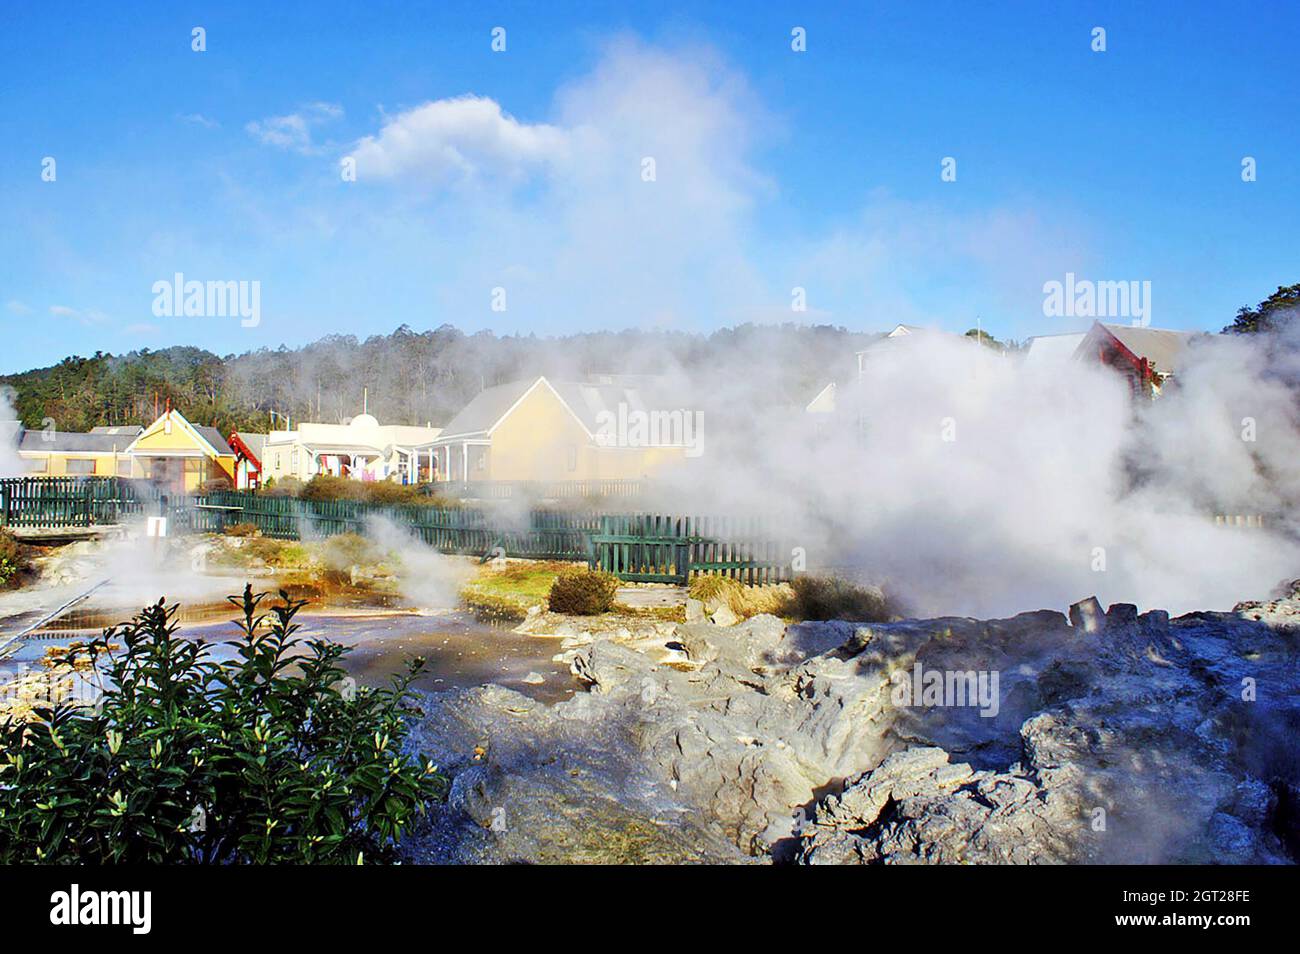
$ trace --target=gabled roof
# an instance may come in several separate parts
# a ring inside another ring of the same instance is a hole
[[[540,386],[550,389],[591,438],[600,430],[602,413],[617,414],[620,405],[626,405],[629,411],[648,411],[642,387],[618,382],[631,380],[631,376],[605,377],[615,383],[596,383],[565,381],[551,381],[543,375],[486,389],[478,394],[445,427],[435,443],[487,438],[528,394]],[[659,379],[645,374],[637,378],[651,386]]]
[[[1166,374],[1176,373],[1180,366],[1188,344],[1197,333],[1192,332],[1096,322],[1094,328],[1101,327],[1138,358],[1145,358],[1160,372]]]
[[[1078,347],[1086,336],[1086,332],[1074,332],[1035,336],[1031,336],[1028,340],[1024,358],[1037,364],[1067,361],[1075,355]]]
[[[596,414],[601,410],[599,398],[594,396],[606,391],[627,392],[624,388],[574,384],[565,382],[553,384],[543,376],[512,382],[485,389],[477,395],[451,420],[438,437],[438,443],[449,439],[486,438],[527,395],[537,388],[544,387],[550,389],[574,416],[588,434],[592,434],[596,426]]]
[[[147,427],[132,441],[126,450],[134,452],[137,443],[165,426],[168,419],[193,436],[202,449],[210,451],[213,456],[235,456],[222,434],[214,427],[193,425],[175,408],[169,410]]]
[[[115,453],[125,453],[134,438],[128,434],[116,435],[93,431],[88,433],[51,431],[29,429],[20,432],[19,451],[31,453],[81,453],[86,454]]]
[[[94,434],[107,434],[125,436],[129,439],[133,439],[141,433],[144,429],[142,425],[118,425],[114,426],[94,426],[89,433]]]
[[[233,432],[228,440],[229,445],[236,454],[242,452],[260,465],[267,437],[266,433],[242,432]]]
[[[217,428],[210,426],[194,426],[195,430],[209,443],[219,456],[233,456],[233,451],[224,437]]]
[[[477,394],[451,420],[442,430],[439,440],[455,437],[485,436],[528,391],[543,379],[538,378],[510,382],[485,389]]]

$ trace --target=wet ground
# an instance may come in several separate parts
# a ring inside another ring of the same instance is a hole
[[[559,701],[573,694],[574,686],[567,667],[550,661],[559,650],[559,639],[523,635],[485,625],[458,611],[429,614],[400,610],[326,607],[298,614],[301,638],[324,638],[351,647],[342,664],[362,685],[387,685],[391,677],[405,672],[408,659],[422,655],[428,662],[415,687],[435,691],[494,683],[511,688],[543,702]],[[0,682],[14,672],[33,665],[51,647],[97,638],[105,627],[130,617],[130,612],[78,607],[25,639],[10,656],[0,661]],[[233,650],[220,644],[242,636],[233,621],[237,614],[230,604],[210,603],[183,607],[179,615],[181,635],[211,643],[216,659],[233,658]]]

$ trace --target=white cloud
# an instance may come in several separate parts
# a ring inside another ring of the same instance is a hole
[[[84,325],[94,325],[101,324],[108,320],[108,315],[98,309],[88,309],[84,310],[62,305],[51,305],[48,312],[55,317],[72,318],[80,322]]]
[[[245,127],[248,133],[264,144],[305,154],[318,153],[322,148],[313,143],[313,129],[342,117],[344,110],[336,104],[317,102],[308,105],[294,113],[249,122]]]
[[[430,101],[387,119],[377,134],[363,138],[352,149],[359,176],[384,179],[409,178],[437,182],[468,179],[487,175],[517,178],[540,165],[561,160],[568,152],[569,134],[551,125],[523,123],[504,113],[500,105],[488,97],[466,96]]]
[[[188,124],[201,126],[210,129],[220,127],[220,123],[215,120],[209,118],[200,113],[193,113],[189,114],[182,114],[177,117],[182,121]]]
[[[16,315],[28,315],[32,313],[32,309],[23,302],[16,300],[9,300],[6,304],[6,308],[12,313]]]
[[[321,211],[341,237],[349,257],[391,268],[399,256],[412,287],[438,313],[501,330],[558,331],[597,327],[650,325],[691,329],[745,321],[824,321],[871,329],[903,320],[964,330],[980,318],[998,333],[1042,333],[1041,312],[1041,282],[1079,262],[1087,235],[1071,217],[1028,199],[964,210],[945,202],[871,193],[835,214],[818,195],[818,220],[801,216],[798,196],[783,196],[762,165],[762,150],[786,134],[784,122],[767,111],[741,75],[707,47],[665,48],[619,39],[606,47],[593,68],[557,90],[547,111],[524,119],[510,114],[511,103],[474,95],[431,101],[384,118],[376,130],[346,151],[356,161],[357,183],[345,207]],[[489,290],[499,285],[508,291],[508,312],[489,311]],[[805,287],[809,311],[792,312],[790,290]],[[779,229],[763,221],[774,206]]]

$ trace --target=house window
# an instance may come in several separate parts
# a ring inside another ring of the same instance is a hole
[[[130,459],[122,459],[117,461],[117,475],[121,477],[130,477],[132,472],[132,465]]]
[[[574,473],[578,468],[578,449],[576,445],[569,445],[567,449],[567,470]]]
[[[294,449],[291,453],[291,469],[296,473],[299,466],[299,453],[297,449]]]
[[[95,463],[93,459],[79,459],[73,458],[66,461],[66,473],[72,475],[90,475],[94,473],[95,467]]]

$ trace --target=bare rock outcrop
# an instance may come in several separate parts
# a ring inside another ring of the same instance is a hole
[[[1268,604],[1244,604],[1232,613],[1196,613],[1177,619],[1124,604],[1060,612],[1037,611],[1002,620],[949,618],[866,625],[833,623],[787,626],[768,616],[724,628],[704,622],[678,625],[656,653],[636,632],[625,639],[597,638],[573,657],[572,672],[589,691],[549,707],[496,687],[431,697],[416,740],[457,777],[452,802],[421,856],[438,860],[732,860],[755,857],[811,863],[1289,861],[1300,853],[1300,672],[1297,667],[1299,599],[1293,591]],[[602,841],[599,832],[612,824],[635,836]]]

